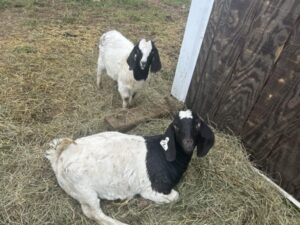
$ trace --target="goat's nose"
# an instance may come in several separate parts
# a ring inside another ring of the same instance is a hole
[[[184,138],[183,143],[184,145],[189,147],[194,145],[193,144],[193,142],[194,144],[193,139],[189,138],[185,139]]]
[[[144,68],[145,68],[146,64],[146,62],[141,62],[141,67]]]

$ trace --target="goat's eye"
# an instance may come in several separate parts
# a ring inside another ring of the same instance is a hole
[[[200,129],[201,125],[202,124],[198,123],[197,122],[196,127],[197,130]]]

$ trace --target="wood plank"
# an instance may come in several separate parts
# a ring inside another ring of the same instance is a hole
[[[211,108],[218,105],[213,103],[217,97],[218,92],[224,81],[232,72],[233,67],[240,54],[251,23],[242,23],[249,20],[251,21],[256,16],[256,12],[261,5],[256,3],[255,1],[247,1],[222,1],[225,3],[218,5],[221,7],[213,10],[222,11],[221,16],[216,27],[216,33],[212,39],[213,42],[209,49],[208,57],[203,64],[203,58],[200,54],[197,65],[198,64],[195,70],[187,101],[187,105],[200,113],[205,117],[207,116],[214,120],[215,109]],[[209,36],[206,34],[203,45],[208,42]],[[254,8],[257,10],[253,10],[249,13],[247,13],[248,8]]]
[[[296,199],[300,200],[300,162],[299,164],[300,156],[300,129],[299,127],[293,130],[290,134],[286,135],[282,135],[280,139],[276,145],[267,157],[264,166],[265,170],[280,186],[293,195]]]
[[[296,0],[276,0],[272,1],[246,0],[239,0],[223,1],[217,0],[213,10],[212,14],[198,59],[186,102],[189,107],[200,113],[202,117],[208,117],[221,129],[229,129],[242,136],[247,147],[253,154],[257,163],[276,178],[279,183],[296,197],[300,198],[299,189],[300,185],[299,168],[300,155],[299,151],[300,133],[300,53],[300,2]]]
[[[201,77],[204,72],[203,69],[206,68],[206,63],[212,61],[207,59],[211,53],[211,48],[218,30],[219,24],[227,7],[228,3],[228,1],[219,0],[215,0],[213,6],[213,7],[208,23],[205,34],[199,54],[191,83],[191,85],[195,86],[195,88],[189,88],[189,90],[186,98],[186,102],[189,107],[192,108],[192,104],[196,103],[196,99],[198,95],[198,91],[202,89],[198,86],[202,84],[202,80],[200,80]],[[196,106],[193,106],[194,109],[197,108],[199,113],[203,114],[200,108]],[[195,76],[195,74],[197,74],[200,76]]]
[[[284,48],[271,76],[264,88],[259,98],[242,130],[242,135],[246,146],[250,151],[254,157],[255,163],[259,166],[274,179],[281,186],[299,200],[300,198],[300,163],[300,105],[300,65],[297,61],[299,54],[300,46],[296,46],[290,43],[299,32],[293,32],[291,37]],[[296,23],[294,29],[296,31],[300,29],[300,24]]]
[[[125,110],[123,109],[116,113],[108,116],[103,119],[108,125],[110,130],[117,131],[125,132],[133,128],[139,124],[148,120],[152,118],[157,118],[165,116],[174,112],[181,108],[182,108],[182,104],[181,104],[173,99],[169,98],[165,98],[164,101],[159,104],[155,104],[153,103],[147,106],[148,107],[143,106],[139,106],[134,108],[130,108]]]
[[[287,63],[287,60],[283,60],[278,63],[278,66],[273,73],[272,77],[262,92],[261,96],[257,102],[244,126],[241,134],[250,146],[257,149],[255,153],[257,158],[263,158],[274,146],[282,133],[289,132],[294,128],[294,124],[300,126],[297,122],[300,118],[300,72],[300,66],[296,64]],[[285,64],[286,68],[282,68]]]
[[[265,5],[252,22],[253,25],[252,30],[248,35],[244,48],[237,62],[233,73],[224,81],[219,93],[216,97],[218,100],[213,114],[215,115],[214,120],[217,124],[224,123],[232,130],[239,134],[253,107],[266,81],[269,79],[273,66],[278,58],[278,52],[285,44],[289,38],[289,36],[293,29],[293,22],[290,17],[290,13],[294,10],[293,6],[297,10],[296,6],[297,2],[291,4],[291,0],[282,2],[282,7],[285,6],[291,10],[289,11],[280,10],[279,8],[271,10]],[[255,25],[259,25],[259,27],[255,27]],[[258,32],[262,30],[265,32]]]
[[[256,152],[258,158],[264,157],[258,152],[260,151],[268,153],[267,149],[272,149],[282,133],[283,132],[291,132],[291,129],[294,129],[295,119],[300,118],[300,97],[298,92],[300,87],[300,65],[297,61],[299,57],[300,48],[288,42],[284,48],[278,61],[272,72],[272,76],[265,86],[260,94],[260,96],[252,110],[246,123],[245,123],[241,134],[250,146],[256,149],[261,149]],[[296,23],[294,27],[296,31],[300,29],[300,23]],[[298,33],[294,32],[289,40],[293,40],[294,36]],[[288,129],[291,125],[292,128]]]
[[[226,75],[231,73],[232,69],[232,62],[236,60],[238,57],[242,48],[242,41],[240,45],[234,46],[235,43],[241,41],[246,34],[246,29],[241,29],[241,27],[245,25],[239,23],[239,16],[242,17],[246,13],[242,10],[246,10],[248,5],[253,4],[248,1],[239,1],[240,12],[239,10],[237,15],[232,15],[231,7],[233,1],[217,1],[214,6],[213,11],[204,40],[198,59],[197,66],[195,69],[193,79],[189,91],[188,97],[186,101],[187,105],[194,110],[199,112],[204,117],[213,117],[210,110],[212,99],[214,99],[220,86],[222,86],[223,81],[226,77]]]
[[[208,68],[209,62],[208,61],[203,73],[197,76],[200,81],[197,103],[193,103],[196,110],[208,115],[222,129],[229,127],[232,130],[238,134],[241,130],[266,81],[269,79],[270,73],[277,58],[278,51],[286,43],[293,28],[293,24],[290,16],[290,12],[278,9],[274,11],[270,10],[267,2],[259,3],[254,1],[247,5],[243,2],[232,2],[238,5],[231,5],[231,10],[238,9],[245,7],[246,11],[237,20],[243,21],[243,27],[227,27],[225,31],[219,36],[213,45],[219,51],[215,55],[220,54],[214,58],[208,58],[214,66],[219,65],[216,69],[212,70]],[[289,5],[292,3],[282,1],[283,5],[288,5],[292,11],[296,5]],[[273,22],[274,18],[283,21],[279,22]],[[226,68],[226,64],[231,66],[231,69]],[[224,35],[229,37],[220,39]],[[268,19],[263,16],[267,13]],[[206,98],[214,99],[213,101],[205,99]],[[259,25],[259,27],[254,27],[254,25]],[[211,54],[215,53],[211,50]],[[262,32],[264,29],[266,33]],[[199,109],[200,107],[204,110]]]

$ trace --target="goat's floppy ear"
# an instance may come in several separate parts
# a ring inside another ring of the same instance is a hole
[[[170,124],[168,128],[163,136],[164,137],[160,140],[160,144],[163,149],[164,150],[167,161],[174,161],[176,158],[176,152],[175,137],[175,133],[173,125],[174,124]]]
[[[150,69],[152,73],[154,73],[158,72],[161,68],[161,64],[160,57],[158,51],[158,50],[152,41],[152,47],[153,55],[151,63],[151,67]]]
[[[131,52],[128,58],[127,59],[127,63],[129,66],[129,70],[134,70],[136,65],[138,46],[139,45],[136,45]]]
[[[200,124],[199,132],[198,136],[197,149],[197,156],[199,157],[203,157],[207,154],[210,149],[214,144],[214,140],[215,140],[214,134],[210,127],[203,121],[199,118]]]

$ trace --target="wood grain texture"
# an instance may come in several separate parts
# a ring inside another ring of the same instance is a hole
[[[275,0],[271,1],[247,0],[216,0],[194,73],[186,102],[187,106],[200,113],[202,117],[210,119],[220,129],[232,130],[235,134],[241,135],[246,146],[252,154],[258,166],[271,175],[280,185],[297,198],[300,199],[300,87],[300,1],[294,0]]]
[[[203,59],[201,54],[198,59],[198,64],[195,70],[194,77],[190,91],[191,94],[187,100],[187,105],[200,112],[203,117],[209,116],[210,118],[214,119],[219,103],[216,102],[223,91],[222,88],[224,83],[232,74],[235,64],[241,53],[247,35],[251,26],[249,21],[253,20],[260,5],[253,1],[220,1],[224,3],[220,4],[212,10],[220,10],[222,13],[215,13],[215,15],[220,15],[220,19],[215,17],[214,21],[219,21],[216,25],[214,38],[208,38],[212,35],[205,36],[204,41],[212,39],[212,41],[204,67],[202,61]],[[248,8],[255,9],[257,10],[248,10]],[[202,48],[205,49],[204,43]]]
[[[300,29],[299,19],[295,25],[292,34],[272,72],[272,75],[262,91],[260,97],[252,110],[248,119],[244,126],[241,134],[246,145],[254,157],[254,162],[272,177],[286,190],[294,195],[298,199],[300,199],[300,130],[300,65],[298,61],[300,57],[300,45],[294,45],[294,40],[299,38],[298,33]]]
[[[298,32],[300,29],[300,19],[295,24],[290,38],[283,49],[281,55],[273,69],[270,78],[264,87],[260,94],[260,96],[252,110],[247,121],[244,125],[241,134],[254,148],[263,149],[267,148],[271,150],[276,140],[272,140],[278,138],[282,134],[289,133],[294,129],[300,129],[300,123],[296,122],[300,120],[300,64],[298,63],[300,56],[300,46],[294,46],[293,42],[298,36]],[[269,131],[267,132],[262,132],[262,130]]]
[[[218,27],[209,51],[208,56],[204,66],[202,56],[200,55],[189,92],[187,100],[187,105],[198,111],[205,117],[207,116],[218,124],[222,130],[227,127],[237,133],[240,132],[266,81],[268,80],[276,58],[276,52],[286,43],[292,30],[295,18],[290,15],[296,14],[292,11],[297,9],[298,2],[294,1],[277,1],[270,5],[270,1],[243,1],[224,1],[227,7],[223,7],[221,17]],[[217,7],[213,10],[220,10]]]
[[[204,68],[208,67],[212,59],[216,57],[211,50],[215,38],[217,34],[220,23],[222,24],[222,19],[224,15],[230,1],[215,0],[209,21],[207,26],[206,31],[197,61],[195,69],[194,74],[199,74],[198,76],[193,76],[191,83],[195,88],[190,88],[187,96],[186,103],[191,107],[193,103],[197,105],[193,105],[193,109],[197,108],[198,112],[204,116],[201,106],[205,104],[198,105],[198,102],[199,101],[194,101],[198,98],[199,94],[198,92],[204,88],[203,83],[203,78],[200,74],[205,74]],[[207,88],[207,92],[212,89]],[[210,99],[205,99],[208,100]]]

